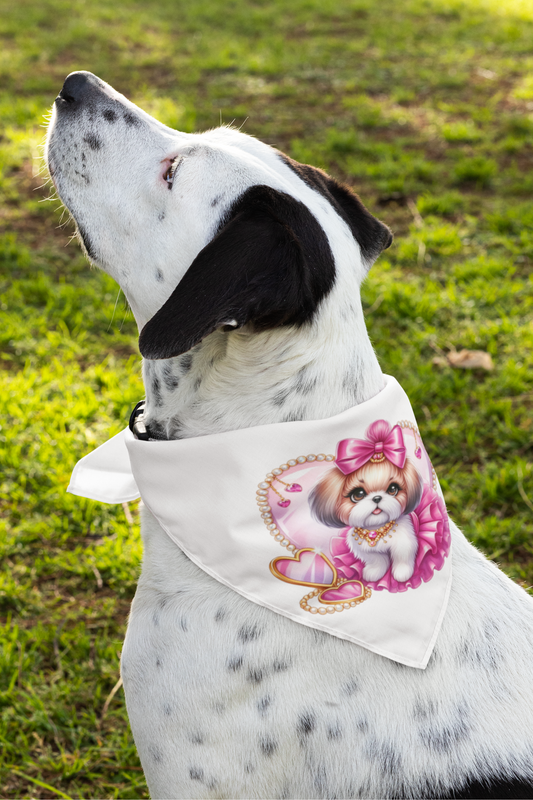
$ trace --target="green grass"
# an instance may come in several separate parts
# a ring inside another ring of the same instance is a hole
[[[75,243],[69,244],[71,224],[59,229],[60,215],[39,173],[44,117],[69,70],[89,68],[166,123],[190,131],[232,121],[298,159],[321,165],[356,188],[370,208],[393,227],[397,240],[374,267],[362,291],[369,330],[384,370],[397,376],[410,395],[453,516],[470,538],[525,586],[533,582],[533,367],[533,211],[530,203],[533,186],[533,7],[528,0],[261,0],[219,3],[215,0],[71,3],[64,0],[0,0],[0,367],[3,407],[0,417],[0,553],[0,796],[5,797],[144,797],[148,795],[127,723],[121,689],[105,704],[118,679],[118,661],[127,613],[139,571],[141,552],[136,511],[80,500],[64,493],[75,460],[125,425],[130,407],[143,395],[134,324],[113,281],[88,267]],[[435,356],[454,348],[486,349],[494,359],[494,372],[459,370],[432,364]]]

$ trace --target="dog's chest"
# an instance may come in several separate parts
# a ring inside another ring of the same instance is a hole
[[[143,512],[144,563],[123,649],[122,670],[130,722],[153,797],[383,797],[400,793],[408,776],[417,775],[421,786],[452,769],[458,780],[492,757],[485,742],[494,740],[496,751],[506,752],[499,699],[505,694],[506,712],[516,728],[514,758],[523,762],[530,720],[523,708],[525,685],[509,684],[505,679],[517,654],[525,652],[523,614],[528,599],[456,533],[455,588],[434,655],[426,670],[411,670],[333,636],[299,625],[250,602],[206,575],[182,554],[147,511]],[[494,642],[492,611],[495,602],[507,610],[505,628],[499,628],[501,642]],[[469,622],[478,609],[486,609],[474,629]],[[474,712],[480,703],[486,710],[482,725]]]

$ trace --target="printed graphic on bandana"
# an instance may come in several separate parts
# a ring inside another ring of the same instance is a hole
[[[435,571],[442,569],[450,548],[450,533],[447,514],[433,468],[414,423],[405,420],[392,425],[383,420],[376,420],[367,428],[364,439],[346,438],[337,443],[336,454],[311,454],[294,458],[273,469],[259,485],[257,492],[259,511],[269,533],[288,553],[270,562],[270,571],[278,580],[310,588],[300,602],[301,608],[313,614],[326,614],[353,608],[371,597],[372,591],[403,592],[430,581]]]

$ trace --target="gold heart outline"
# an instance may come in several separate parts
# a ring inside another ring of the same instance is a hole
[[[360,580],[350,580],[349,583],[357,583],[361,588],[361,592],[359,596],[350,598],[331,600],[326,600],[322,599],[322,595],[327,591],[333,588],[339,588],[348,581],[344,581],[336,586],[331,586],[329,587],[319,594],[318,599],[320,603],[331,605],[336,605],[341,603],[354,601],[359,602],[363,602],[367,597],[367,586],[366,588]]]
[[[292,584],[326,589],[336,586],[338,579],[337,570],[328,558],[322,553],[316,553],[315,548],[302,548],[296,552],[293,558],[285,556],[278,557],[272,560],[269,566],[272,573],[275,577],[281,580]],[[317,554],[323,559],[333,572],[333,581],[330,583],[315,583],[300,581],[286,577],[277,569],[277,562],[282,561],[291,561],[300,562],[300,558],[301,554],[307,552],[312,552]]]

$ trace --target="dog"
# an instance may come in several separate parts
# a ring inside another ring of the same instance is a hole
[[[372,457],[361,467],[347,474],[337,468],[330,470],[313,489],[309,498],[312,514],[320,522],[329,527],[344,528],[351,525],[346,541],[354,556],[364,563],[362,576],[365,581],[379,581],[391,567],[393,578],[399,582],[408,581],[413,575],[418,547],[418,540],[410,515],[418,506],[422,496],[423,486],[422,479],[411,461],[406,457],[401,467],[388,461],[381,451],[380,458]],[[383,441],[393,433],[395,429],[383,420],[378,420],[371,425],[366,433],[366,438],[373,443]],[[390,534],[394,525],[394,537]],[[400,435],[402,431],[395,425]]]
[[[454,576],[448,608],[427,669],[408,668],[343,640],[293,622],[251,602],[211,578],[186,557],[144,507],[142,511],[143,565],[123,647],[121,667],[130,723],[152,798],[460,798],[533,797],[533,603],[527,593],[484,558],[452,523]],[[79,71],[68,76],[54,106],[44,154],[58,194],[73,217],[88,260],[113,276],[123,289],[139,326],[146,400],[144,423],[151,439],[192,437],[270,423],[331,417],[377,395],[383,386],[383,376],[366,331],[359,288],[374,259],[392,242],[389,229],[368,212],[355,194],[318,169],[300,164],[254,138],[226,126],[195,135],[166,128],[91,73]],[[403,509],[403,477],[373,476],[372,491],[395,500]],[[367,523],[357,511],[359,478],[348,485],[356,502],[346,499],[338,519]],[[208,503],[210,487],[200,487]]]

